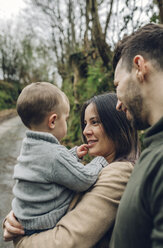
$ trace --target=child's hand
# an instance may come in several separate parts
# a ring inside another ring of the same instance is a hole
[[[81,146],[77,147],[77,153],[79,159],[80,157],[80,159],[88,153],[88,149],[89,145],[87,144],[82,144]]]

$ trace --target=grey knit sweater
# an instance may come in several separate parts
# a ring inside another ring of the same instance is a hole
[[[107,162],[103,157],[97,157],[88,164],[84,166],[78,159],[75,148],[70,150],[60,144],[56,138],[50,133],[27,131],[26,133],[26,137],[23,141],[21,150],[17,165],[15,166],[14,173],[14,179],[16,179],[16,183],[13,189],[13,192],[15,197],[12,202],[12,207],[15,215],[24,227],[25,229],[32,230],[40,230],[54,227],[61,217],[65,214],[70,203],[74,195],[75,191],[79,192],[86,191],[96,180],[101,169],[109,164]]]

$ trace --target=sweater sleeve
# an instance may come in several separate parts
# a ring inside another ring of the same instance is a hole
[[[16,248],[43,248],[48,246],[48,248],[64,248],[62,247],[71,248],[84,248],[93,247],[104,235],[109,228],[113,225],[120,200],[125,188],[132,171],[133,167],[130,162],[115,162],[105,167],[101,172],[96,183],[88,192],[84,194],[80,201],[73,210],[68,213],[60,220],[55,228],[51,230],[30,236],[19,239],[15,242]]]
[[[83,160],[81,158],[80,160],[77,154],[77,147],[79,146],[76,146],[72,148],[68,151],[72,154],[72,155],[76,157],[79,162]]]
[[[64,186],[74,191],[76,191],[80,192],[85,191],[93,185],[97,179],[99,173],[104,166],[108,165],[107,161],[102,157],[98,157],[98,158],[93,160],[88,164],[84,166],[84,165],[77,160],[75,156],[71,155],[67,149],[61,149],[56,154],[54,163],[55,165],[52,169],[51,175],[52,177],[52,183],[54,180],[54,182]]]

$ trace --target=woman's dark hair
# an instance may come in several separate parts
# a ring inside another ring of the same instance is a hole
[[[136,159],[138,152],[138,142],[137,131],[132,127],[131,123],[127,120],[126,115],[123,111],[120,112],[116,110],[117,98],[116,94],[114,93],[107,93],[101,95],[95,96],[90,99],[83,104],[81,112],[81,124],[82,134],[85,127],[85,111],[87,107],[90,103],[94,104],[97,111],[97,113],[105,131],[107,136],[114,142],[115,146],[115,150],[116,150],[114,159],[117,159],[122,157],[126,157],[130,154],[132,153],[132,159]],[[84,142],[87,142],[85,136],[83,135]]]

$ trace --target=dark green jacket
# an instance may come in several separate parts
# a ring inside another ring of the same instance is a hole
[[[142,153],[138,162],[135,167],[128,183],[124,194],[121,200],[118,211],[115,225],[110,246],[112,248],[163,248],[163,116],[159,122],[149,129],[144,140],[144,143],[146,147]]]

